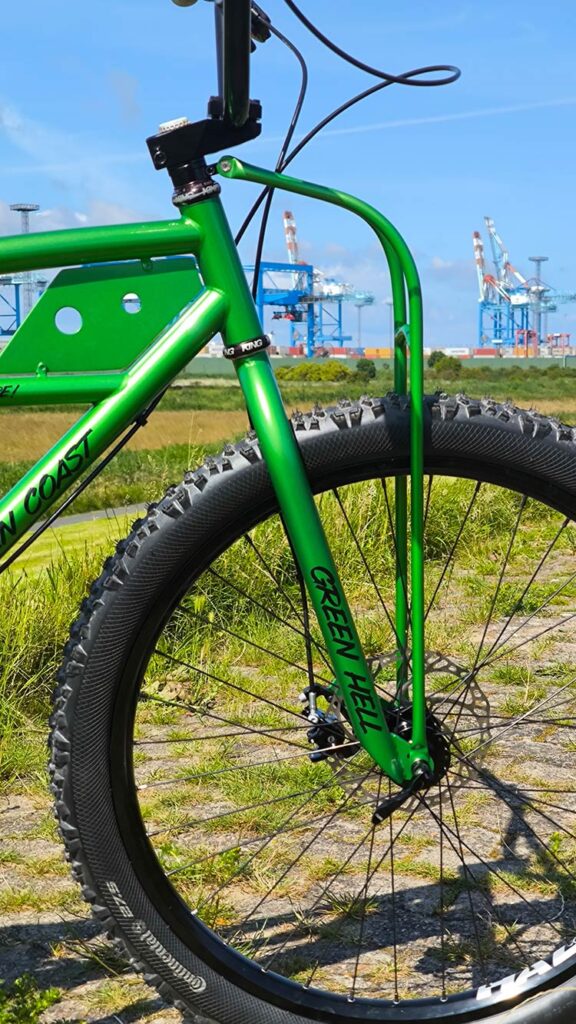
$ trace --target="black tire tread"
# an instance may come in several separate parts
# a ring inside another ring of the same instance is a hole
[[[72,624],[54,694],[54,708],[51,721],[49,770],[55,810],[71,871],[94,915],[111,939],[128,955],[131,965],[189,1020],[205,1024],[229,1024],[226,1020],[219,1022],[196,1014],[192,1007],[181,999],[177,986],[146,963],[130,944],[115,917],[97,891],[81,843],[66,785],[69,771],[74,698],[87,665],[94,620],[129,578],[148,539],[187,513],[200,496],[207,495],[226,476],[262,462],[256,435],[252,430],[240,442],[226,445],[218,457],[208,457],[198,469],[186,472],[181,483],[169,487],[161,501],[150,505],[145,516],[135,521],[128,537],[117,544],[114,554],[105,561],[102,571],[83,601],[76,621]],[[473,421],[478,427],[497,424],[499,429],[531,443],[531,465],[536,474],[548,462],[550,478],[576,503],[576,430],[533,410],[525,411],[508,402],[500,403],[489,398],[478,400],[459,394],[453,397],[439,393],[426,399],[428,425]],[[319,434],[358,430],[386,417],[393,421],[397,414],[406,416],[409,398],[391,394],[381,399],[364,397],[357,401],[341,401],[332,408],[314,407],[310,413],[296,412],[292,415],[293,430],[301,444],[305,460],[308,443]],[[527,1000],[512,1010],[483,1019],[496,1024],[529,1024],[545,1020],[555,1024],[568,1024],[576,1019],[576,991],[567,986]],[[273,1014],[269,1021],[289,1020],[305,1024],[304,1018]],[[551,452],[564,456],[552,466]]]

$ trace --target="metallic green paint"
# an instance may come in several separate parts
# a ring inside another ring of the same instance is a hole
[[[0,373],[34,373],[41,362],[49,373],[107,372],[128,369],[166,325],[198,294],[202,287],[194,257],[177,257],[172,259],[162,259],[101,264],[64,270],[58,274],[24,320],[0,356]],[[82,319],[80,329],[74,333],[63,333],[56,324],[56,315],[65,308],[77,309]],[[133,312],[122,301],[129,295],[139,298],[140,309]]]
[[[195,223],[185,216],[179,220],[63,230],[59,231],[33,233],[28,235],[8,236],[0,238],[0,274],[115,260],[142,259],[155,256],[167,256],[196,253],[200,240],[200,233]]]
[[[227,297],[227,313],[222,328],[222,334],[225,345],[229,346],[261,336],[262,328],[224,210],[218,196],[183,208],[183,215],[193,218],[202,238],[198,253],[198,259],[203,280],[208,287],[221,289]]]
[[[399,784],[411,777],[409,744],[391,736],[386,723],[381,702],[375,690],[356,630],[309,486],[299,449],[287,418],[267,354],[261,353],[237,361],[238,376],[282,513],[283,520],[314,607],[334,671],[338,690],[343,699],[355,735],[377,763]]]
[[[0,379],[0,391],[7,405],[49,401],[96,402],[0,503],[0,552],[5,554],[25,531],[140,414],[218,330],[229,347],[261,336],[262,328],[220,200],[214,196],[182,208],[181,222],[85,229],[4,239],[0,242],[0,272],[82,263],[194,252],[205,287],[194,301],[123,373],[51,373],[44,359],[32,376],[26,356],[16,347],[11,375]],[[334,668],[335,680],[358,739],[380,766],[399,785],[411,778],[413,761],[428,757],[425,735],[423,640],[419,647],[414,629],[418,565],[412,527],[414,736],[411,743],[390,734],[328,546],[299,451],[278,390],[267,354],[263,352],[236,360],[238,376],[295,554],[311,597]],[[410,368],[413,405],[412,457],[416,467],[412,481],[412,516],[418,515],[418,458],[422,456],[422,442],[419,436],[418,383],[421,391],[421,307],[418,277],[406,245],[393,227],[377,211],[348,195],[247,166],[228,158],[219,164],[223,173],[310,195],[347,207],[371,223],[383,245],[391,268],[398,347],[397,372],[405,384],[406,287],[412,345]],[[117,356],[120,361],[133,359],[136,349],[127,345]],[[421,654],[422,671],[418,682],[417,663]],[[405,571],[405,563],[400,560],[398,572]],[[138,349],[147,342],[140,337]]]
[[[0,376],[0,408],[15,406],[62,404],[93,404],[102,400],[121,388],[125,377],[124,373],[102,374],[45,374],[40,368],[35,376],[30,375]]]
[[[197,299],[174,324],[168,327],[148,350],[122,378],[122,384],[119,390],[105,398],[83,415],[73,427],[57,442],[0,502],[0,555],[4,555],[24,533],[64,492],[99,455],[129,426],[218,330],[226,312],[226,301],[221,293],[212,289],[204,289]]]
[[[431,763],[426,736],[424,611],[423,506],[423,319],[421,289],[417,269],[409,249],[399,232],[382,214],[368,204],[346,193],[250,165],[234,157],[226,156],[219,161],[218,170],[224,177],[249,181],[273,188],[304,195],[342,207],[364,219],[374,230],[382,245],[389,264],[393,291],[395,325],[408,343],[410,354],[409,370],[411,414],[411,648],[412,675],[411,688],[413,712],[412,753],[414,760],[425,760]],[[404,341],[398,340],[395,345],[396,367],[395,374],[401,382],[404,374]],[[403,588],[402,577],[403,570],[402,555],[400,551],[398,569],[397,593]],[[406,296],[409,320],[406,325]],[[401,625],[403,629],[401,600]]]
[[[235,360],[235,366],[250,418],[256,431],[260,445],[279,503],[286,528],[319,621],[334,670],[337,683],[358,738],[374,759],[398,784],[411,776],[409,765],[411,752],[408,742],[391,738],[380,701],[375,690],[311,492],[297,442],[286,414],[267,354],[263,352]],[[229,346],[261,336],[262,330],[243,268],[219,199],[214,198],[194,205],[194,212],[203,233],[203,241],[198,256],[203,278],[207,284],[223,286],[228,300],[228,313],[222,331],[225,344]],[[341,616],[340,624],[350,644],[334,638],[335,624],[326,618],[326,589],[321,590],[313,575],[320,567],[329,574],[338,603],[337,614]]]

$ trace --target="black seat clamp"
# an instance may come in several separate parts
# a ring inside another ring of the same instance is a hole
[[[270,346],[271,342],[270,338],[266,334],[261,336],[224,349],[223,352],[224,357],[232,360],[252,354],[256,352],[265,350]]]

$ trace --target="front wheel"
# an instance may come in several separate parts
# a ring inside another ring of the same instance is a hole
[[[434,782],[375,827],[373,809],[396,790],[355,741],[338,697],[330,694],[331,673],[322,639],[309,608],[254,436],[228,448],[172,489],[120,545],[87,598],[67,646],[53,714],[52,771],[58,814],[71,861],[95,912],[164,993],[184,1009],[221,1024],[464,1022],[573,1022],[576,1014],[576,735],[576,646],[573,640],[576,590],[576,442],[572,432],[553,421],[493,403],[434,396],[426,401],[425,518],[428,733],[439,762]],[[294,417],[294,427],[329,540],[392,728],[401,732],[410,726],[409,686],[396,690],[393,609],[395,549],[393,477],[408,474],[410,414],[406,400],[392,396]],[[316,718],[310,710],[309,688],[317,693]]]

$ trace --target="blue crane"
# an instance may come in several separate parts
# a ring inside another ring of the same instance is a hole
[[[472,232],[479,292],[478,344],[480,348],[493,348],[513,350],[515,354],[538,355],[543,345],[552,351],[560,347],[564,350],[569,342],[569,335],[558,333],[548,334],[547,324],[548,314],[556,311],[558,304],[576,301],[576,293],[559,293],[543,282],[541,275],[541,265],[548,257],[529,257],[536,266],[536,274],[531,278],[526,278],[510,263],[508,251],[496,230],[493,219],[487,216],[484,219],[488,231],[494,266],[494,272],[488,272],[485,263],[483,242],[479,231]],[[542,321],[546,325],[542,331]]]
[[[307,357],[327,348],[341,347],[352,341],[352,336],[344,333],[343,316],[344,303],[353,303],[358,309],[358,318],[360,322],[361,308],[374,304],[375,296],[367,291],[358,291],[350,285],[327,277],[313,265],[300,261],[295,222],[292,212],[286,211],[284,215],[284,226],[289,262],[262,261],[259,270],[257,283],[256,302],[260,317],[263,323],[265,307],[272,307],[272,320],[286,320],[290,326],[289,336],[292,349],[304,344]],[[361,340],[361,322],[358,327],[358,348]],[[244,268],[248,274],[254,274],[254,266]]]

